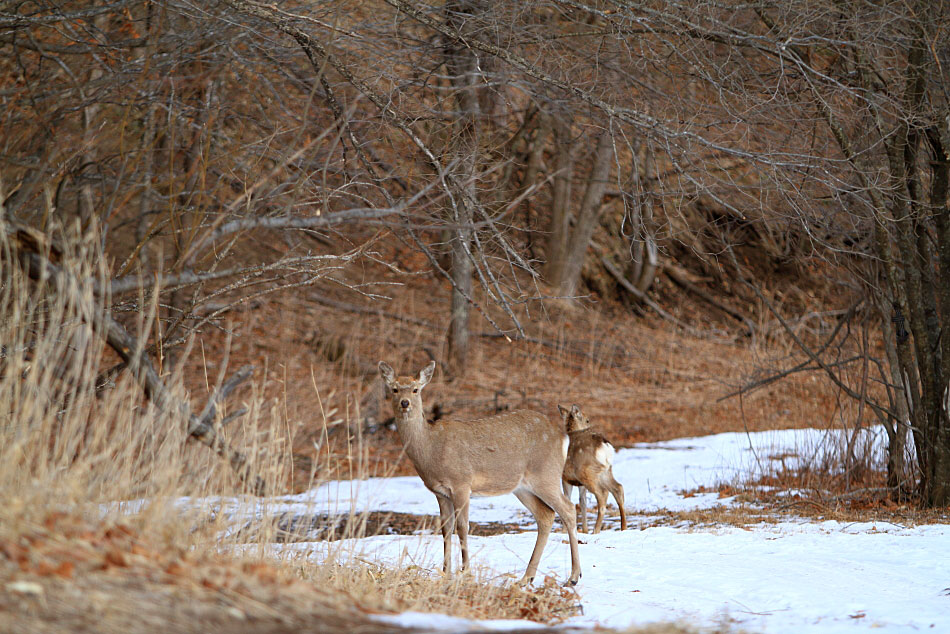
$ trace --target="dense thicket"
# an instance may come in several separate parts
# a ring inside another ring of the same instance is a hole
[[[257,3],[119,0],[114,2],[8,2],[0,13],[1,197],[6,215],[48,234],[56,227],[98,227],[114,260],[112,291],[117,308],[136,308],[140,274],[160,275],[164,317],[156,348],[169,349],[236,302],[289,287],[322,283],[328,272],[372,255],[372,227],[386,224],[411,249],[422,251],[454,291],[447,314],[450,366],[465,369],[469,312],[474,306],[512,337],[523,333],[525,302],[547,295],[571,298],[586,294],[584,270],[603,267],[618,290],[663,311],[649,296],[657,271],[675,259],[699,268],[722,288],[744,287],[756,295],[764,284],[739,256],[752,250],[773,261],[823,261],[854,297],[854,311],[878,323],[885,343],[882,359],[864,353],[858,382],[827,356],[849,329],[836,329],[827,342],[798,341],[807,366],[823,370],[886,425],[891,441],[890,485],[899,491],[914,483],[928,505],[950,503],[950,338],[942,335],[950,313],[950,213],[947,200],[950,163],[950,11],[942,3],[847,0],[724,3],[701,0],[677,2],[452,0],[431,5],[397,0]],[[909,431],[916,451],[909,482],[903,460]]]

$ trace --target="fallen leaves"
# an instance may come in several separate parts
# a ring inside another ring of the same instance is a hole
[[[38,576],[44,577],[51,576],[55,576],[66,579],[72,578],[74,573],[75,565],[69,561],[61,561],[57,564],[47,561],[42,561],[36,567],[33,572]]]

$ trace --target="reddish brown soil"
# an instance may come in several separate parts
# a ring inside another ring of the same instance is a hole
[[[424,396],[427,408],[437,404],[445,416],[475,418],[510,409],[532,408],[557,417],[557,403],[578,403],[616,445],[723,432],[841,424],[842,412],[832,385],[816,373],[796,375],[738,398],[721,399],[756,374],[787,367],[800,360],[774,320],[757,319],[757,337],[747,337],[744,327],[666,281],[657,284],[662,303],[680,319],[709,335],[688,334],[653,314],[637,315],[616,304],[589,302],[579,306],[533,306],[523,321],[527,335],[544,343],[510,342],[498,336],[483,315],[474,314],[472,331],[496,336],[473,336],[469,364],[463,376],[448,378],[441,365]],[[378,402],[381,420],[391,415],[376,380],[376,363],[384,358],[400,372],[417,372],[431,357],[443,359],[448,290],[415,255],[404,255],[396,261],[414,275],[375,271],[371,277],[400,284],[385,288],[392,300],[363,301],[353,293],[330,295],[333,299],[363,306],[366,312],[343,311],[312,301],[312,292],[327,298],[327,291],[303,291],[246,311],[232,313],[231,368],[254,362],[261,391],[292,431],[295,457],[295,488],[305,487],[311,478],[414,473],[393,430],[382,426],[363,432],[355,421]],[[210,330],[194,349],[186,378],[196,403],[201,403],[217,376],[226,338]],[[810,301],[817,309],[832,304],[798,289],[806,284],[799,278],[793,286],[802,302]],[[406,316],[429,324],[406,323],[392,316]],[[791,297],[788,289],[771,291],[772,297]],[[739,306],[753,316],[755,307]],[[826,327],[835,317],[824,317]],[[501,321],[496,309],[491,318]]]

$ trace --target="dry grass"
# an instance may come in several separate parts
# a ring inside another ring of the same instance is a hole
[[[225,628],[237,631],[293,631],[307,626],[324,631],[343,631],[357,626],[368,631],[386,630],[367,615],[413,610],[439,612],[467,618],[500,618],[558,622],[577,612],[577,596],[548,579],[541,588],[531,591],[503,587],[476,573],[449,580],[415,567],[392,569],[352,561],[317,564],[304,558],[278,560],[219,553],[216,549],[185,547],[179,535],[167,532],[163,539],[153,529],[140,530],[134,517],[126,523],[104,523],[53,511],[40,524],[20,523],[15,530],[0,527],[0,631],[31,631],[148,632],[162,630],[200,632]]]
[[[15,531],[6,527],[0,532],[0,582],[7,592],[0,594],[0,628],[4,631],[67,631],[134,632],[166,631],[201,632],[223,627],[252,630],[254,624],[282,625],[286,628],[303,622],[304,616],[317,619],[331,617],[357,625],[366,620],[341,593],[315,588],[295,580],[287,571],[261,561],[213,554],[206,549],[187,548],[178,534],[159,536],[152,526],[140,531],[135,517],[122,525],[53,512],[39,524],[19,523]]]
[[[948,522],[950,515],[946,510],[921,509],[916,498],[907,492],[886,487],[886,456],[867,428],[831,429],[818,442],[760,454],[757,466],[740,481],[683,491],[685,497],[706,493],[717,493],[719,497],[732,499],[734,505],[680,513],[666,513],[650,520],[647,525],[680,525],[695,526],[730,525],[740,527],[762,523],[772,523],[790,518],[804,518],[845,522],[882,522],[907,526]]]
[[[492,618],[521,619],[544,623],[557,623],[580,613],[580,598],[574,590],[561,587],[554,577],[546,577],[540,586],[524,589],[504,580],[475,566],[472,571],[446,579],[438,573],[413,565],[391,568],[371,564],[361,567],[335,561],[317,565],[303,560],[297,567],[300,577],[316,585],[337,588],[354,597],[359,597],[359,602],[369,609],[393,612],[415,611],[441,613],[469,619],[484,619],[486,614],[493,614]]]

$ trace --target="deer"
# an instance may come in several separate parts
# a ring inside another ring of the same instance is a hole
[[[580,486],[579,495],[581,526],[581,532],[587,533],[587,518],[586,491],[593,493],[597,501],[597,516],[594,527],[593,534],[599,533],[602,527],[608,492],[612,494],[619,508],[621,521],[621,530],[626,530],[627,525],[624,507],[624,491],[622,485],[614,479],[612,471],[612,462],[615,450],[605,437],[591,429],[590,421],[575,403],[570,410],[557,405],[570,440],[567,458],[563,474],[563,489],[569,499],[574,486]]]
[[[564,494],[560,483],[568,450],[569,440],[562,426],[540,413],[527,410],[517,410],[485,418],[467,421],[443,418],[429,424],[423,414],[422,389],[431,381],[436,365],[434,360],[420,371],[417,377],[397,376],[390,364],[380,361],[379,370],[389,392],[397,431],[406,453],[426,487],[437,497],[440,514],[440,527],[444,545],[443,574],[452,577],[452,535],[457,532],[461,548],[461,572],[469,566],[468,538],[470,497],[497,496],[512,492],[533,515],[538,527],[537,538],[525,572],[517,585],[530,585],[533,581],[556,514],[568,532],[571,557],[571,573],[564,586],[576,586],[581,575],[574,506]]]

